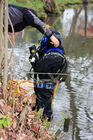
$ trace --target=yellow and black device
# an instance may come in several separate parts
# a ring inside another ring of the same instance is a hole
[[[32,66],[33,68],[34,66],[34,65],[37,59],[36,51],[36,47],[37,46],[33,45],[29,48],[30,54],[29,60]]]
[[[37,46],[33,45],[29,48],[30,54],[31,55],[35,55],[36,51],[36,47]]]

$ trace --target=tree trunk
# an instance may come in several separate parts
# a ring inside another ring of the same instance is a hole
[[[55,14],[59,14],[55,1],[56,0],[42,0],[42,1],[44,4],[44,8],[47,13]]]
[[[7,69],[8,65],[8,0],[1,0],[0,3],[0,75],[2,76],[3,82],[2,80],[3,84],[3,96],[5,100],[6,98],[6,93],[7,79],[7,73],[8,69],[7,71],[8,67]],[[5,13],[5,17],[3,17],[3,4],[5,7],[4,6]],[[4,21],[5,21],[3,26],[3,18],[5,18]],[[3,27],[4,29],[4,34],[3,31]],[[3,63],[3,67],[2,65]]]
[[[0,93],[2,90],[2,83],[1,85],[2,77],[2,65],[1,67],[3,56],[3,41],[2,43],[3,35],[3,3],[4,2],[0,1]],[[2,97],[2,94],[1,95]]]
[[[3,95],[6,102],[7,96],[6,92],[7,84],[7,80],[8,66],[8,0],[5,0],[5,17],[4,21],[5,19],[4,32],[4,66],[3,79]]]
[[[0,1],[0,74],[1,72],[1,66],[3,55],[3,47],[2,43],[3,35],[3,3],[4,2]]]
[[[85,4],[88,4],[88,0],[83,0],[81,1]]]

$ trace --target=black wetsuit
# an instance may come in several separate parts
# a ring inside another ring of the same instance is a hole
[[[66,58],[64,54],[64,50],[62,37],[61,37],[60,33],[56,32],[53,33],[53,34],[58,40],[59,38],[60,44],[58,48],[55,48],[53,44],[51,44],[51,40],[49,39],[47,40],[46,47],[42,48],[42,47],[44,44],[42,46],[42,42],[41,41],[41,46],[38,52],[39,56],[38,60],[37,60],[33,66],[34,70],[34,72],[39,73],[35,75],[36,80],[37,78],[34,89],[37,97],[36,99],[36,103],[37,109],[44,108],[44,114],[45,118],[47,116],[49,120],[51,120],[52,112],[51,104],[54,91],[55,87],[57,81],[63,81],[65,77],[61,75],[58,74],[61,73],[65,73],[67,70],[67,63]],[[56,75],[54,74],[52,73],[56,73]],[[39,74],[40,72],[42,74]],[[50,73],[52,74],[47,74]]]
[[[8,6],[9,16],[13,25],[14,29],[14,32],[19,32],[25,28],[25,27],[30,26],[34,27],[40,31],[42,33],[49,37],[53,34],[52,33],[50,29],[48,28],[47,28],[46,24],[43,23],[38,17],[36,13],[33,9],[30,9],[23,7],[15,5],[9,4]],[[8,31],[11,32],[12,32],[12,30],[9,20],[8,21]],[[5,13],[4,14],[5,16]]]

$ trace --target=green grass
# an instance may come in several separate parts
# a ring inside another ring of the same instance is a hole
[[[42,0],[35,0],[37,1],[30,0],[30,1],[34,8],[39,9],[37,8],[41,8],[42,9],[44,5],[43,4],[41,1]]]
[[[23,6],[25,5],[23,3],[19,3],[14,0],[8,0],[9,5],[10,4],[13,4]]]
[[[45,12],[44,11],[44,7],[43,9],[44,4],[40,1],[42,0],[8,0],[9,3],[22,6],[25,7],[34,9],[37,13],[39,17],[41,17],[46,18],[47,16]],[[61,6],[60,5],[60,4],[64,4],[64,5],[68,3],[74,4],[75,3],[82,3],[82,1],[80,0],[55,0],[55,1],[58,6],[60,12],[63,11],[63,7]],[[65,6],[64,8],[66,8]]]
[[[40,1],[42,0],[17,0],[18,1],[20,2],[16,2],[16,0],[11,0],[9,0],[9,4],[10,3],[23,6],[35,9],[37,10],[38,9],[43,9],[43,5],[44,6],[42,2]],[[55,0],[56,4],[58,5],[59,4],[63,4],[61,3],[65,4],[70,3],[72,4],[77,3],[82,3],[82,1],[80,0]]]
[[[16,0],[18,1],[14,0],[9,0],[8,2],[12,4],[14,4],[26,7],[31,8],[37,9],[41,8],[42,10],[43,6],[43,2],[42,4],[41,0],[35,0],[37,1],[33,0]]]
[[[64,4],[66,0],[55,0],[56,4],[64,3],[62,4]]]
[[[34,9],[37,13],[39,17],[43,17],[41,16],[45,17],[44,16],[46,17],[46,15],[44,15],[44,11],[43,6],[44,6],[42,2],[40,1],[42,0],[35,0],[37,1],[33,0],[16,0],[18,1],[14,0],[8,0],[8,3],[17,5],[25,7]]]
[[[77,3],[82,3],[82,1],[80,0],[55,0],[55,1],[57,5],[61,3],[65,4],[70,3],[72,4]]]

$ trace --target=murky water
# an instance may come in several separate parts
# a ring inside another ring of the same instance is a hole
[[[56,18],[56,19],[51,17],[53,27],[58,31],[60,31],[63,36],[65,49],[67,58],[69,62],[69,68],[70,74],[67,79],[65,83],[61,83],[58,88],[57,92],[55,96],[53,108],[54,112],[54,117],[53,121],[55,124],[56,129],[62,119],[62,113],[63,113],[68,117],[70,118],[70,124],[68,132],[66,132],[64,137],[62,138],[65,140],[93,140],[93,6],[92,4],[87,6],[81,7],[77,9],[70,9],[65,10],[63,14],[60,18]],[[19,78],[23,78],[27,79],[27,74],[26,74],[30,69],[30,64],[28,59],[29,57],[29,48],[31,44],[38,41],[42,36],[38,31],[31,29],[26,29],[26,30],[19,34],[16,39],[15,50],[15,57],[16,59],[15,64],[16,76]],[[9,48],[9,56],[11,52],[11,48]]]

